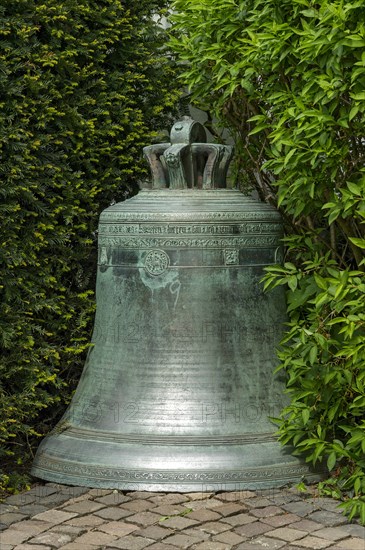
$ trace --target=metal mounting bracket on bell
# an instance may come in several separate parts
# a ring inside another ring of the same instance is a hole
[[[303,480],[315,480],[320,476],[278,443],[269,417],[277,416],[284,405],[284,380],[274,373],[277,362],[275,350],[282,336],[286,315],[285,299],[282,288],[264,295],[260,281],[265,266],[276,263],[281,253],[282,223],[279,213],[272,207],[245,196],[236,190],[224,188],[232,149],[224,145],[207,144],[203,126],[187,117],[173,125],[170,143],[145,147],[144,152],[151,166],[152,180],[148,189],[143,189],[135,197],[107,208],[99,218],[99,258],[96,293],[97,305],[92,344],[76,393],[62,420],[40,445],[32,470],[33,475],[51,481],[93,487],[163,491],[211,491],[269,488]]]
[[[181,121],[175,123],[170,134],[171,143],[166,143],[148,146],[143,149],[144,155],[149,163],[152,175],[152,181],[149,187],[153,189],[165,188],[178,189],[214,189],[226,187],[226,175],[233,152],[233,147],[225,145],[206,143],[206,135],[203,126],[186,115]]]

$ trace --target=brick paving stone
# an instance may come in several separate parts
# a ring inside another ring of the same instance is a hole
[[[18,531],[13,529],[9,529],[1,533],[1,543],[5,545],[5,544],[9,544],[14,546],[23,542],[31,538],[31,535],[22,531]]]
[[[29,542],[36,544],[50,546],[56,548],[60,548],[70,542],[72,542],[72,538],[70,535],[61,533],[53,532],[48,532],[37,535],[37,536],[32,538]]]
[[[108,507],[95,512],[95,516],[96,515],[104,519],[115,520],[117,520],[131,516],[133,513],[132,511],[128,511],[118,507]]]
[[[302,548],[307,548],[311,550],[320,550],[326,548],[327,548],[333,544],[333,542],[331,541],[327,541],[323,539],[315,537],[315,536],[308,535],[308,536],[298,541],[294,541],[296,545]]]
[[[11,528],[17,530],[22,531],[28,533],[33,536],[38,534],[52,527],[54,525],[48,522],[32,519],[34,520],[27,520],[23,521],[13,524]]]
[[[203,509],[198,509],[188,514],[186,517],[190,519],[196,520],[199,522],[203,522],[219,520],[221,518],[220,514],[217,513],[211,510]]]
[[[97,547],[95,545],[87,544],[83,543],[81,547],[79,543],[70,543],[62,547],[62,550],[96,550]],[[42,550],[44,548],[46,547],[42,547]]]
[[[291,524],[300,521],[301,519],[300,517],[294,514],[293,514],[285,513],[287,514],[283,514],[269,517],[261,518],[261,521],[276,528]]]
[[[237,550],[263,550],[264,547],[262,545],[254,543],[255,542],[249,541],[245,541],[237,546],[236,549]],[[266,550],[270,550],[270,547],[266,547]]]
[[[218,498],[227,502],[241,502],[247,499],[251,499],[257,497],[257,492],[241,489],[243,490],[234,491],[230,491],[228,492],[215,495]]]
[[[316,502],[320,508],[329,511],[331,511],[335,512],[342,513],[338,508],[338,507],[340,503],[339,501],[331,498],[319,497],[321,498],[316,499]]]
[[[256,496],[261,497],[270,498],[276,495],[283,494],[281,493],[288,492],[284,489],[283,489],[276,487],[271,487],[273,488],[261,489],[257,490],[256,492]]]
[[[310,520],[306,519],[302,519],[299,521],[291,524],[291,527],[297,529],[306,531],[311,533],[320,529],[324,527],[324,525],[320,523]]]
[[[154,508],[153,505],[151,508],[151,502],[150,505],[150,511],[154,513],[156,513],[162,516],[168,516],[177,515],[187,510],[187,508],[183,506],[178,504],[176,505],[170,505],[170,504],[158,506]]]
[[[244,503],[250,508],[263,508],[272,505],[271,501],[264,497],[254,497],[256,498],[251,498],[246,502]]]
[[[246,537],[252,538],[265,533],[268,531],[272,531],[272,527],[260,521],[256,521],[256,522],[240,526],[235,529],[235,532]]]
[[[76,503],[73,504],[62,508],[63,511],[70,512],[74,512],[78,514],[89,514],[105,507],[105,505],[100,503],[89,500],[83,500],[83,501]]]
[[[238,513],[244,511],[242,510],[247,508],[242,506],[241,504],[229,503],[225,503],[227,504],[221,504],[220,506],[214,507],[214,512],[215,512],[223,516],[223,517],[227,517]]]
[[[220,495],[214,495],[215,494],[214,493],[195,492],[191,493],[185,493],[186,498],[191,501],[197,500],[201,500],[206,499],[207,501],[210,497],[215,496],[220,497]]]
[[[194,544],[196,544],[200,542],[198,538],[191,535],[188,535],[184,533],[178,533],[170,536],[166,539],[165,540],[165,544],[170,544],[179,548],[185,549],[190,547]]]
[[[50,532],[54,532],[58,533],[67,534],[73,539],[77,537],[84,533],[88,530],[86,527],[75,527],[70,525],[62,524],[61,525],[57,525],[53,527],[48,531]]]
[[[134,533],[135,536],[140,536],[153,539],[154,540],[163,539],[172,534],[173,534],[173,529],[163,528],[159,525],[151,525]]]
[[[82,495],[87,493],[90,492],[90,488],[82,486],[68,486],[64,485],[63,487],[62,485],[60,492],[70,498],[75,498]]]
[[[156,543],[148,547],[148,550],[176,550],[176,546],[173,546],[169,544],[166,544],[159,542]],[[84,550],[83,548],[82,550]]]
[[[253,539],[247,543],[243,543],[236,548],[242,550],[243,548],[251,550],[255,550],[259,548],[262,550],[263,548],[269,550],[276,550],[281,548],[286,545],[286,542],[269,538],[264,536]]]
[[[196,538],[200,541],[205,541],[209,539],[210,538],[210,534],[200,529],[200,526],[196,526],[198,527],[192,528],[184,529],[183,533],[186,534],[190,535]]]
[[[219,500],[215,498],[211,498],[206,501],[206,503],[205,508],[214,510],[215,512],[215,508],[222,505],[222,502]],[[188,506],[195,509],[197,509],[196,502],[194,506]],[[247,508],[242,504],[241,502],[241,506],[244,508]]]
[[[87,491],[87,494],[95,498],[93,499],[101,498],[107,495],[112,494],[119,494],[117,490],[110,489],[106,489],[96,488],[95,489],[91,489]]]
[[[365,541],[365,527],[362,526],[358,524],[348,524],[340,526],[342,527],[340,528],[344,530],[350,535],[356,538],[363,538]]]
[[[294,529],[290,527],[282,527],[266,533],[266,536],[281,539],[290,542],[296,541],[305,537],[308,533],[305,531]]]
[[[251,515],[244,513],[243,513],[236,515],[227,517],[221,520],[223,522],[235,527],[238,526],[243,525],[257,521],[257,518],[251,516]]]
[[[26,543],[18,545],[13,549],[16,550],[51,550],[53,549],[49,546],[40,545],[34,544],[29,544]],[[0,550],[6,550],[1,544],[0,542]],[[9,550],[13,548],[13,546],[9,546]]]
[[[279,493],[270,497],[271,502],[278,506],[283,506],[281,505],[287,504],[296,500],[295,496],[291,494],[281,494]]]
[[[129,502],[124,503],[121,507],[125,509],[130,510],[136,513],[137,512],[143,512],[152,508],[153,508],[153,504],[150,501],[142,499],[137,499],[139,500],[132,500]]]
[[[206,500],[202,500],[190,501],[185,504],[186,507],[195,510],[204,508],[205,509],[213,509],[218,506],[222,504],[220,500],[214,499],[204,499]]]
[[[56,493],[51,495],[44,498],[40,499],[36,502],[43,506],[45,506],[49,508],[59,506],[63,504],[68,501],[71,497],[67,494],[61,493]]]
[[[356,538],[352,537],[349,539],[345,539],[347,540],[342,541],[335,546],[330,548],[332,549],[330,550],[364,550],[365,546],[365,543],[363,538]]]
[[[107,522],[106,521],[106,520],[98,516],[91,514],[88,515],[79,517],[75,517],[65,522],[65,524],[70,525],[77,527],[97,527]]]
[[[304,517],[312,513],[319,508],[318,507],[318,506],[310,502],[305,502],[307,501],[299,500],[301,501],[293,502],[289,503],[282,506],[283,509],[291,513],[295,513],[299,516]]]
[[[334,541],[336,541],[347,538],[349,537],[349,533],[346,531],[341,527],[326,527],[315,532],[315,536],[318,537]]]
[[[122,537],[131,533],[139,529],[137,526],[119,521],[113,521],[104,524],[98,527],[98,531],[101,531],[108,534],[117,535],[118,537]]]
[[[151,525],[156,524],[158,523],[161,517],[157,514],[154,514],[150,512],[140,512],[142,513],[134,514],[131,516],[127,517],[128,522],[136,523],[143,526],[147,526]]]
[[[78,537],[73,541],[73,544],[78,544],[79,550],[84,550],[84,544],[89,545],[99,546],[109,545],[113,542],[118,539],[118,536],[105,533],[98,531],[93,530]]]
[[[155,542],[154,540],[140,537],[136,537],[128,535],[111,543],[112,547],[125,550],[141,550],[147,546]]]
[[[76,517],[78,514],[69,512],[57,510],[50,510],[37,514],[34,519],[45,521],[54,524],[58,524]]]
[[[38,498],[44,498],[53,494],[57,493],[60,489],[59,487],[54,487],[47,484],[48,485],[37,485],[29,490],[26,494],[33,494]],[[86,491],[89,489],[85,488],[83,489]],[[62,486],[62,490],[64,487],[66,486]]]
[[[18,507],[27,504],[31,504],[35,502],[37,498],[36,494],[22,493],[21,494],[13,495],[12,496],[7,498],[6,500],[7,504],[10,504]]]
[[[9,513],[1,514],[0,519],[1,523],[3,523],[7,525],[10,525],[16,522],[18,522],[27,519],[28,516],[23,514],[13,513]]]
[[[92,500],[92,497],[88,494],[90,493],[84,493],[84,494],[77,496],[73,498],[68,499],[65,503],[60,506],[61,510],[63,508],[79,502],[86,501],[84,500],[88,501]]]
[[[322,510],[314,512],[308,516],[308,519],[321,523],[328,527],[329,526],[331,527],[341,525],[347,523],[347,518],[341,514],[334,513],[329,511]]]
[[[254,509],[250,511],[251,514],[258,518],[262,518],[269,517],[281,514],[283,513],[282,509],[276,506],[269,506],[262,508]]]
[[[18,507],[10,505],[8,505],[4,503],[0,503],[0,515],[4,513],[12,512],[16,512],[18,509]]]
[[[232,546],[236,545],[245,540],[244,537],[241,536],[236,533],[232,532],[226,532],[214,536],[213,539],[214,541],[223,542]]]
[[[102,496],[94,499],[95,502],[101,502],[101,504],[105,504],[107,506],[117,506],[118,504],[122,504],[128,502],[130,502],[131,498],[126,496],[119,493],[109,493],[108,495]]]
[[[214,535],[219,534],[225,531],[228,531],[231,527],[230,525],[222,522],[210,522],[200,525],[200,529],[209,533],[214,534]]]
[[[194,520],[183,517],[177,516],[168,519],[162,522],[161,521],[161,526],[173,528],[171,529],[184,529],[198,524],[198,522]],[[132,518],[128,518],[129,520]]]
[[[347,519],[337,507],[339,502],[320,496],[309,490],[306,499],[296,490],[234,491],[215,494],[200,492],[189,494],[171,493],[167,494],[142,491],[124,493],[111,490],[70,487],[58,484],[36,485],[23,495],[13,495],[12,500],[0,506],[0,524],[7,524],[1,518],[11,516],[13,526],[1,533],[0,549],[31,550],[58,548],[60,537],[69,537],[67,543],[62,542],[62,550],[96,550],[100,548],[140,550],[165,550],[192,547],[204,550],[226,548],[256,550],[256,548],[271,550],[282,548],[286,550],[320,550],[324,548],[331,550],[365,550],[365,528],[357,524],[349,524]],[[15,532],[28,538],[11,543],[4,541],[4,536]],[[117,533],[117,526],[130,525],[135,531]],[[183,516],[175,515],[189,509],[194,510]],[[160,523],[161,516],[174,516]],[[303,538],[292,538],[299,532]],[[28,519],[30,515],[34,515],[34,521]],[[95,528],[90,532],[84,532],[89,528]],[[174,533],[173,529],[185,531]]]
[[[294,486],[287,488],[287,490],[288,492],[298,496],[301,498],[303,496],[303,492],[302,491],[298,489],[296,485],[292,485]],[[314,485],[313,488],[309,486],[306,487],[306,492],[305,494],[313,496],[315,493],[316,495],[316,489]]]
[[[13,550],[14,546],[13,545],[3,544],[0,542],[0,550]],[[42,550],[45,550],[43,546]]]
[[[36,503],[32,504],[31,504],[23,506],[19,508],[19,512],[20,512],[27,515],[28,517],[32,517],[38,514],[49,510],[49,506],[44,506],[40,504],[34,504]]]
[[[134,499],[147,499],[161,495],[161,493],[159,492],[138,491],[128,491],[126,494]]]
[[[211,541],[206,541],[194,547],[196,550],[200,549],[201,550],[228,550],[231,548],[230,545],[221,542]]]
[[[169,493],[165,495],[159,495],[151,498],[150,500],[158,505],[161,504],[176,504],[186,502],[189,500],[188,496],[186,495],[181,494],[177,493]]]

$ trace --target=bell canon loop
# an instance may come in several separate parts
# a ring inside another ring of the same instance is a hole
[[[281,240],[283,233],[280,215],[273,207],[245,196],[236,189],[226,189],[226,174],[232,154],[232,147],[207,143],[204,127],[187,116],[173,125],[170,142],[146,147],[144,153],[150,165],[153,179],[137,195],[102,211],[99,228],[99,255],[96,294],[97,306],[92,343],[80,381],[70,406],[59,423],[39,446],[31,474],[49,481],[100,488],[186,492],[269,488],[303,480],[316,480],[319,476],[277,441],[270,417],[276,417],[285,404],[284,380],[274,372],[277,362],[275,351],[282,336],[286,316],[285,297],[280,287],[265,295],[260,284],[265,266],[280,262],[282,258]]]

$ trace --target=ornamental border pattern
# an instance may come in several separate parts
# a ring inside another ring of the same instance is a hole
[[[153,212],[143,213],[139,212],[103,211],[100,217],[100,223],[112,223],[122,221],[170,221],[174,222],[185,221],[192,221],[197,222],[227,220],[236,222],[245,221],[262,221],[266,222],[272,220],[278,222],[282,221],[279,212],[275,211],[249,212],[242,212],[238,211],[226,212],[187,212],[183,213],[177,212]]]
[[[249,223],[224,225],[195,223],[197,224],[175,224],[169,223],[161,224],[162,223],[149,224],[141,223],[99,224],[99,235],[106,236],[115,236],[119,235],[134,236],[168,236],[172,237],[177,235],[184,236],[201,236],[212,235],[221,236],[254,235],[273,234],[282,236],[283,231],[282,224],[271,222],[253,222]]]
[[[208,472],[198,471],[187,471],[183,472],[175,470],[155,470],[147,471],[132,469],[126,469],[115,467],[102,467],[94,465],[82,465],[70,462],[60,462],[40,455],[36,460],[33,467],[36,475],[38,470],[44,470],[50,472],[55,472],[64,474],[79,475],[84,478],[97,478],[107,480],[113,480],[117,482],[148,482],[152,483],[161,482],[180,483],[193,482],[198,483],[210,481],[215,483],[224,482],[258,482],[270,479],[278,480],[283,479],[313,474],[308,466],[292,464],[288,465],[271,466],[268,468],[248,468],[244,470],[220,471],[212,471]]]
[[[136,237],[110,236],[103,235],[99,237],[99,247],[107,247],[118,246],[128,248],[159,248],[163,247],[170,248],[222,248],[257,247],[266,247],[279,246],[280,242],[277,235],[272,236],[270,235],[238,237],[223,237],[212,239],[203,238],[187,239],[146,238]]]

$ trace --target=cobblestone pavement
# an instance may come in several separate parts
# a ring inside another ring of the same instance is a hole
[[[61,548],[65,550],[129,549],[168,550],[184,549],[219,550],[231,549],[250,550],[301,550],[306,549],[365,550],[365,528],[357,523],[350,523],[337,508],[337,503],[330,499],[300,494],[294,489],[271,490],[255,492],[251,491],[179,494],[175,493],[125,492],[74,487],[48,483],[44,485],[37,485],[27,492],[7,498],[0,506],[0,550],[47,550]]]

